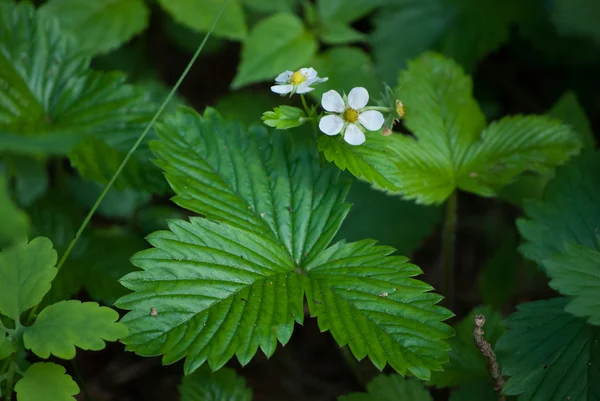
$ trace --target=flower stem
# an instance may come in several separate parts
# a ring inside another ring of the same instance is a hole
[[[444,281],[443,284],[443,292],[446,302],[446,306],[452,310],[454,307],[454,286],[455,242],[457,219],[457,214],[458,194],[455,190],[446,201],[446,206],[444,228],[442,250],[442,264]]]
[[[364,110],[374,110],[382,112],[391,113],[396,111],[392,108],[380,106],[368,106],[363,109]]]
[[[304,94],[300,94],[300,95],[304,109],[306,114],[311,120],[314,136],[315,142],[315,144],[318,138],[317,122],[316,117],[310,110],[307,104]]]
[[[301,95],[300,95],[303,106],[307,116],[311,117],[311,114],[308,107],[305,97],[302,93]]]

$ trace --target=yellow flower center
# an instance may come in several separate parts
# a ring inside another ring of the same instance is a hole
[[[344,112],[343,117],[345,121],[349,123],[353,123],[358,120],[359,113],[355,110],[351,108],[347,108]]]
[[[290,83],[296,85],[297,85],[305,81],[306,79],[299,69],[298,71],[294,72],[290,80]]]

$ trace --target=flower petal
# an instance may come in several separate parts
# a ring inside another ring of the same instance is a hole
[[[359,114],[358,119],[361,125],[370,131],[374,131],[378,130],[382,127],[384,123],[384,119],[383,115],[379,111],[373,110],[368,110]]]
[[[355,110],[359,110],[366,106],[369,100],[369,96],[368,92],[365,88],[361,87],[354,87],[350,92],[348,96],[348,105]]]
[[[294,72],[287,70],[280,74],[275,78],[275,82],[280,83],[289,83]]]
[[[334,90],[326,91],[322,96],[322,107],[327,111],[332,112],[343,113],[345,110],[345,104],[342,98],[338,92]]]
[[[303,76],[307,79],[311,79],[317,77],[317,72],[314,68],[310,67],[312,68],[301,68],[300,71]]]
[[[364,143],[366,139],[365,134],[361,130],[356,124],[349,124],[346,129],[344,135],[344,139],[348,144],[353,145],[360,145]]]
[[[344,119],[336,115],[325,115],[319,122],[319,129],[324,133],[331,136],[339,133],[342,129],[344,124]]]
[[[271,90],[276,93],[281,94],[286,94],[292,92],[294,85],[290,84],[286,84],[282,85],[277,85],[271,86]]]
[[[309,86],[312,83],[308,81],[307,81],[303,81],[305,82],[300,83],[297,88],[296,93],[300,94],[307,93],[315,89]]]

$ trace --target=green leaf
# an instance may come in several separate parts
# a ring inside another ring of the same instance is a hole
[[[13,347],[11,339],[7,334],[0,331],[0,360],[2,360],[12,355],[13,351]]]
[[[573,296],[572,300],[567,306],[565,310],[579,317],[587,318],[589,323],[595,325],[600,325],[600,252],[596,249],[592,249],[578,245],[566,243],[565,248],[566,253],[554,255],[544,263],[548,276],[552,279],[549,284],[553,288],[564,295]]]
[[[427,50],[438,50],[455,59],[468,70],[472,69],[474,63],[496,49],[508,39],[511,25],[519,19],[523,13],[521,9],[526,6],[517,0],[510,0],[499,2],[492,0],[394,0],[389,6],[381,9],[376,15],[374,23],[375,28],[370,37],[378,70],[386,81],[391,82],[396,78],[398,69],[402,68],[408,60]]]
[[[322,24],[319,31],[320,38],[325,44],[335,45],[356,42],[360,42],[366,40],[366,35],[361,32],[342,22],[335,21],[331,21]]]
[[[131,262],[145,271],[128,274],[120,281],[135,292],[120,299],[117,306],[133,310],[122,320],[130,327],[130,335],[125,341],[129,348],[143,355],[165,354],[164,362],[176,361],[187,355],[185,371],[191,373],[207,359],[211,367],[218,368],[235,354],[242,363],[247,363],[260,346],[267,356],[274,352],[277,338],[282,343],[288,342],[295,321],[302,322],[303,277],[295,269],[324,249],[335,234],[349,208],[343,201],[349,185],[336,183],[339,172],[335,169],[319,170],[317,153],[310,149],[293,151],[286,135],[269,134],[261,128],[249,134],[234,122],[225,122],[210,108],[203,117],[183,107],[178,114],[168,119],[157,128],[162,140],[152,146],[169,182],[178,195],[172,200],[180,206],[226,224],[216,224],[207,220],[194,218],[190,222],[170,221],[170,232],[156,232],[147,238],[156,248],[137,254]],[[171,339],[187,331],[191,341],[183,341],[173,348]],[[174,276],[179,276],[177,290],[167,297],[158,295],[174,285]],[[160,263],[163,254],[172,254],[173,258]],[[232,330],[237,333],[233,342],[229,341]],[[158,312],[155,316],[149,315],[152,307]],[[252,312],[241,315],[245,309]]]
[[[59,365],[52,363],[35,363],[28,368],[23,377],[19,380],[15,386],[15,391],[17,394],[17,401],[38,401],[43,399],[45,401],[75,401],[74,395],[79,394],[79,388],[75,381],[66,373],[66,369]]]
[[[38,315],[33,325],[26,328],[23,336],[25,347],[40,357],[46,359],[51,355],[66,359],[74,359],[77,347],[86,350],[101,350],[105,348],[105,341],[114,341],[126,335],[127,331],[124,325],[116,322],[119,317],[117,312],[107,307],[102,307],[94,302],[82,302],[75,300],[57,302],[45,308]]]
[[[366,132],[366,142],[359,146],[352,146],[347,144],[340,135],[332,136],[320,135],[318,139],[318,148],[323,154],[327,160],[334,163],[340,170],[347,170],[356,177],[373,184],[377,187],[393,191],[398,189],[398,177],[400,174],[395,164],[396,160],[393,153],[386,148],[390,143],[389,137],[385,137],[377,132]]]
[[[70,37],[61,32],[55,20],[43,17],[27,4],[1,3],[0,8],[0,82],[11,95],[0,98],[0,148],[8,152],[33,155],[43,155],[49,153],[62,155],[72,152],[73,158],[81,149],[72,150],[87,136],[105,144],[113,152],[118,152],[121,161],[150,119],[156,108],[143,89],[124,84],[125,77],[118,73],[101,73],[88,70],[89,58],[83,56]],[[143,144],[139,152],[134,153],[134,164],[125,168],[124,176],[135,176],[136,168],[142,165],[148,177],[143,186],[149,190],[160,192],[165,184],[155,185],[160,179],[158,170],[154,169]],[[85,171],[92,170],[80,157],[77,165]],[[104,177],[88,177],[100,180]]]
[[[179,389],[182,401],[251,401],[252,397],[252,391],[246,387],[244,378],[237,376],[235,370],[228,368],[222,368],[215,372],[211,372],[207,367],[203,367],[192,374],[184,377]]]
[[[12,160],[15,171],[15,178],[16,182],[15,189],[15,194],[20,205],[28,206],[38,198],[45,193],[48,188],[48,176],[45,163],[34,158],[16,157]]]
[[[225,0],[204,0],[201,2],[194,0],[158,0],[158,2],[164,10],[170,14],[175,20],[183,25],[195,30],[202,32],[208,32],[217,16]],[[238,0],[230,0],[226,6],[213,32],[214,35],[233,40],[241,40],[245,38],[247,34],[247,28],[242,7]]]
[[[441,203],[457,188],[483,196],[494,196],[504,186],[525,171],[543,173],[562,163],[579,150],[580,144],[575,135],[568,127],[542,116],[510,116],[493,123],[485,129],[485,118],[472,94],[472,83],[457,64],[441,55],[426,53],[410,63],[407,70],[401,73],[399,83],[406,112],[404,123],[414,136],[392,135],[389,147],[398,156],[399,191],[406,198],[414,199],[420,203]]]
[[[478,307],[471,311],[468,316],[463,319],[455,325],[456,336],[449,339],[448,344],[452,350],[449,353],[449,362],[443,366],[443,371],[435,372],[432,374],[431,383],[437,387],[453,387],[467,383],[471,381],[488,378],[489,376],[486,360],[473,342],[473,337],[474,317],[478,314],[483,314],[486,318],[486,323],[484,327],[485,334],[484,338],[493,346],[503,333],[502,320],[501,314],[489,307]]]
[[[398,375],[380,375],[367,384],[367,393],[355,393],[339,397],[337,401],[434,401],[429,393],[424,387],[422,383],[416,380],[407,380]]]
[[[407,263],[407,258],[399,256],[389,256],[395,249],[376,245],[372,239],[352,243],[339,242],[323,252],[306,266],[310,283],[306,295],[311,315],[317,317],[321,331],[329,330],[338,344],[342,346],[348,344],[355,357],[360,360],[367,356],[377,368],[383,369],[387,363],[399,373],[404,375],[408,371],[423,380],[429,379],[432,371],[441,370],[448,357],[448,348],[443,339],[452,336],[453,330],[442,322],[454,315],[448,310],[436,305],[443,297],[430,292],[432,286],[411,278],[422,273],[417,266]],[[420,341],[414,341],[417,335]]]
[[[376,238],[382,243],[392,246],[401,254],[409,255],[416,250],[423,241],[432,234],[437,225],[442,221],[442,209],[437,207],[420,205],[374,189],[368,183],[356,180],[353,184],[347,199],[353,206],[335,239],[345,239],[349,241],[357,241],[363,238]]]
[[[577,133],[580,140],[584,147],[585,148],[591,149],[595,147],[595,138],[590,126],[590,124],[585,112],[579,102],[575,93],[571,91],[564,93],[548,112],[548,115],[561,121],[565,124],[570,125],[573,130]]]
[[[588,36],[594,39],[597,43],[600,42],[600,27],[597,22],[600,18],[600,4],[594,0],[552,0],[551,18],[559,33],[566,35],[583,36]]]
[[[157,128],[161,141],[151,144],[170,184],[177,194],[175,203],[206,218],[191,217],[189,222],[174,220],[169,222],[169,231],[156,232],[147,237],[153,248],[136,254],[131,262],[144,270],[128,274],[120,281],[134,292],[116,302],[119,307],[130,310],[123,319],[131,333],[124,341],[129,349],[141,355],[164,355],[163,363],[172,363],[185,357],[184,370],[188,375],[206,361],[215,370],[235,355],[243,366],[248,363],[260,347],[267,356],[273,355],[278,341],[285,344],[291,336],[294,322],[302,323],[305,291],[321,298],[320,292],[306,286],[318,286],[332,293],[339,290],[329,287],[341,283],[341,294],[330,307],[358,308],[341,319],[346,328],[335,327],[332,332],[342,347],[351,338],[351,347],[361,359],[365,338],[355,333],[353,322],[344,319],[355,317],[370,328],[367,338],[375,341],[368,353],[382,368],[387,361],[402,372],[409,370],[426,377],[431,369],[439,369],[444,360],[446,348],[441,339],[451,335],[451,329],[440,322],[452,314],[434,304],[441,299],[438,295],[425,293],[432,287],[410,278],[421,271],[400,257],[386,257],[394,249],[375,246],[369,241],[326,249],[348,211],[349,205],[343,202],[348,190],[348,183],[339,181],[339,170],[331,167],[320,168],[318,154],[313,147],[297,146],[284,131],[267,132],[262,126],[246,132],[237,124],[224,121],[209,108],[202,118],[189,109],[183,108]],[[390,281],[397,284],[398,293],[374,303],[367,294],[364,302],[352,303],[351,294],[343,292],[350,287],[371,293],[374,285],[390,287]],[[342,253],[353,253],[342,260],[356,276],[348,277],[336,264],[340,247]],[[383,317],[370,308],[383,309],[393,300],[393,307]],[[318,313],[322,329],[328,325],[320,308]],[[386,276],[376,280],[368,279],[374,272]]]
[[[320,18],[326,22],[331,21],[337,21],[347,23],[349,23],[365,16],[377,7],[385,3],[387,0],[317,0],[317,11]]]
[[[259,12],[267,13],[276,12],[282,12],[286,11],[290,12],[294,10],[298,3],[298,0],[280,0],[276,1],[268,0],[244,0],[244,3],[250,8],[255,10]]]
[[[28,243],[24,242],[5,249],[0,253],[0,312],[14,320],[18,321],[21,313],[39,303],[50,288],[50,284],[57,273],[55,266],[57,259],[57,255],[50,240],[44,237],[36,237]]]
[[[360,49],[351,47],[334,47],[317,55],[312,62],[312,66],[317,70],[320,76],[330,78],[326,84],[316,85],[314,90],[309,93],[320,103],[321,99],[323,93],[332,88],[349,93],[353,87],[365,87],[374,98],[380,91],[381,87],[379,78],[376,72],[371,58],[367,53]]]
[[[243,43],[241,59],[237,74],[230,87],[236,89],[254,82],[272,80],[279,74],[285,70],[295,70],[305,66],[313,57],[317,50],[317,42],[313,34],[305,28],[302,21],[297,16],[287,13],[279,13],[262,20],[255,25]]]
[[[302,125],[307,121],[305,112],[300,108],[289,106],[278,106],[280,107],[275,107],[273,111],[267,111],[263,113],[262,121],[268,126],[282,130],[297,127]]]
[[[3,223],[0,226],[0,248],[4,248],[13,244],[26,240],[29,229],[29,219],[27,215],[15,205],[10,196],[5,178],[0,175],[0,221]]]
[[[505,384],[503,391],[506,395],[519,395],[519,401],[560,401],[568,399],[572,401],[595,400],[600,392],[600,381],[596,380],[599,373],[598,367],[600,363],[600,333],[598,328],[586,325],[585,320],[575,317],[563,310],[569,301],[565,298],[557,298],[549,300],[521,304],[518,309],[507,321],[508,331],[498,342],[496,348],[499,357],[503,375],[510,377]]]
[[[49,17],[57,18],[62,28],[77,38],[80,46],[84,51],[94,54],[106,52],[115,48],[145,30],[148,24],[148,10],[142,0],[92,0],[83,2],[76,0],[51,0],[40,6],[40,13]]]
[[[542,200],[531,200],[525,204],[525,217],[517,219],[517,225],[521,234],[526,241],[520,248],[521,253],[527,258],[535,261],[543,270],[545,261],[550,259],[555,254],[562,254],[566,253],[565,243],[577,244],[592,249],[600,249],[596,238],[600,232],[600,214],[597,206],[600,201],[600,189],[597,184],[597,177],[600,177],[600,152],[586,152],[574,159],[567,165],[557,169],[555,177],[547,186]]]

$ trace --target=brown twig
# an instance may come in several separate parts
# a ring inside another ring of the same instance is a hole
[[[475,316],[474,320],[473,339],[475,344],[486,359],[488,364],[488,371],[494,385],[494,389],[498,397],[498,401],[505,401],[506,399],[502,393],[502,389],[504,385],[504,378],[500,372],[495,353],[493,351],[491,346],[483,337],[484,332],[483,327],[485,323],[485,316],[481,314]]]

